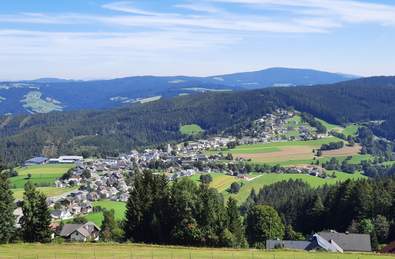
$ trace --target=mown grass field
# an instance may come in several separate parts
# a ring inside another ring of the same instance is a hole
[[[72,191],[77,188],[59,188],[53,187],[55,180],[62,176],[62,175],[75,165],[63,164],[48,164],[46,165],[38,165],[25,167],[21,167],[14,169],[18,172],[18,176],[10,178],[10,183],[15,199],[22,199],[24,190],[24,186],[27,181],[31,181],[32,183],[37,185],[39,190],[49,197],[61,195],[61,194]],[[30,179],[27,175],[31,174]]]
[[[69,164],[48,164],[46,165],[38,165],[25,167],[21,167],[14,169],[18,172],[18,176],[10,178],[11,187],[14,189],[23,188],[26,182],[29,181],[40,186],[46,185],[49,186],[54,184],[55,180],[62,176],[68,170],[74,166]],[[31,174],[31,178],[27,178],[29,174]]]
[[[56,196],[78,189],[73,187],[69,188],[65,188],[47,187],[38,187],[37,189],[43,193],[48,197],[52,197]],[[23,197],[24,190],[23,188],[20,188],[16,189],[12,189],[14,196],[15,199],[22,199]]]
[[[315,162],[313,150],[318,149],[324,144],[327,144],[331,142],[343,141],[335,137],[331,136],[324,138],[315,140],[303,141],[290,141],[267,143],[243,145],[238,146],[233,149],[226,149],[221,152],[226,153],[232,153],[235,157],[239,157],[250,160],[255,163],[263,163],[271,165],[275,165],[278,164],[282,166],[304,165]],[[359,154],[360,146],[356,145],[355,147],[345,147],[342,149],[323,152],[322,156],[318,158],[321,161],[326,161],[333,157],[335,157],[340,160],[344,160],[348,155],[353,157],[352,163],[358,163],[363,160],[368,160],[372,157],[369,155],[363,155]],[[357,131],[357,125],[351,125],[347,132],[350,133]],[[208,154],[214,153],[217,151],[209,151]]]
[[[314,157],[313,150],[321,147],[321,145],[342,140],[334,137],[327,137],[327,138],[305,141],[289,141],[269,143],[262,144],[240,145],[233,149],[228,149],[223,152],[225,153],[230,152],[235,156],[244,158],[245,159],[251,159],[252,162],[261,163],[287,165],[291,165],[310,164]],[[350,154],[353,155],[357,155],[357,152]],[[325,157],[324,153],[323,157]]]
[[[232,197],[239,201],[241,203],[245,201],[248,197],[252,189],[254,189],[258,192],[260,188],[278,182],[283,181],[287,181],[291,179],[299,179],[305,182],[311,186],[316,188],[327,184],[329,185],[344,181],[348,179],[359,179],[367,177],[360,174],[361,173],[349,174],[335,171],[336,178],[324,179],[304,174],[253,174],[250,176],[255,177],[252,181],[238,180],[243,183],[240,190],[237,194],[231,194],[227,192],[223,192],[225,198]],[[333,171],[328,171],[329,175],[331,175]]]
[[[225,192],[230,186],[233,182],[238,181],[236,177],[227,175],[220,173],[210,173],[210,176],[211,174],[213,180],[212,181],[209,186],[216,189],[220,192]],[[191,177],[191,179],[195,181],[200,183],[200,178],[201,174],[196,174]]]
[[[191,124],[187,125],[184,125],[180,127],[180,132],[185,135],[196,135],[202,133],[204,131],[199,125],[195,124]]]
[[[102,201],[97,201],[92,204],[95,206],[101,206],[101,207],[109,210],[114,209],[115,215],[115,219],[118,220],[123,220],[125,216],[126,207],[126,203],[122,202],[113,201],[107,200],[100,200]],[[86,220],[94,222],[99,228],[103,220],[103,213],[101,212],[94,212],[96,213],[91,213],[85,216]]]
[[[365,259],[388,258],[395,258],[395,256],[370,253],[361,254],[355,253],[346,253],[342,254],[318,252],[288,251],[270,251],[251,249],[221,249],[177,247],[169,246],[138,245],[134,244],[50,244],[46,245],[34,244],[14,244],[12,245],[0,245],[0,258],[5,259],[89,259],[185,259]]]
[[[214,180],[210,183],[210,187],[215,188],[224,195],[226,199],[231,196],[237,200],[242,203],[246,200],[252,189],[258,190],[263,187],[277,182],[290,180],[291,179],[299,179],[305,182],[314,188],[322,186],[326,184],[330,185],[335,183],[344,181],[348,179],[356,179],[367,178],[359,172],[353,174],[349,174],[342,172],[335,171],[328,171],[329,176],[334,172],[335,172],[337,178],[324,179],[304,174],[265,174],[253,173],[249,175],[250,180],[246,180],[223,174],[219,173],[214,173],[210,174]],[[228,190],[233,182],[237,182],[242,185],[239,193],[235,194],[230,194]],[[200,173],[195,175],[190,178],[198,183],[199,181]]]

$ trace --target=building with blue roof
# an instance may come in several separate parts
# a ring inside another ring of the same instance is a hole
[[[35,165],[39,165],[46,164],[48,160],[48,158],[46,157],[35,157],[25,161],[24,164],[26,166]]]

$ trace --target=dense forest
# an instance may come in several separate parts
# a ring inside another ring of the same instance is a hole
[[[376,178],[369,180],[348,181],[332,186],[327,186],[317,189],[313,189],[307,184],[300,180],[292,180],[281,182],[262,188],[258,192],[252,191],[249,197],[242,207],[244,211],[248,212],[251,207],[258,205],[269,205],[276,209],[280,215],[285,225],[290,225],[294,231],[307,234],[323,230],[332,229],[343,232],[348,231],[351,233],[364,233],[371,234],[373,244],[382,243],[395,239],[395,181],[391,178]]]
[[[55,156],[60,154],[107,155],[114,155],[120,152],[126,152],[133,148],[160,144],[166,142],[178,141],[188,138],[180,133],[179,129],[180,125],[195,123],[201,126],[205,130],[205,134],[215,134],[221,132],[232,132],[247,125],[253,120],[279,107],[292,107],[300,111],[308,113],[333,123],[342,124],[350,122],[368,122],[375,121],[370,126],[374,133],[394,140],[392,129],[395,122],[395,77],[372,77],[329,85],[301,87],[277,88],[238,92],[209,93],[178,97],[168,100],[163,100],[145,104],[134,104],[124,108],[101,111],[55,112],[47,114],[18,116],[14,117],[8,116],[0,118],[0,156],[5,163],[20,162],[32,156],[40,155]]]

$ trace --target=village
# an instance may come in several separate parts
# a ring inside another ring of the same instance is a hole
[[[72,163],[77,166],[55,182],[57,188],[78,187],[78,190],[58,197],[52,197],[48,199],[49,205],[54,209],[51,214],[54,220],[63,220],[70,219],[78,215],[91,213],[93,209],[92,202],[103,199],[126,202],[128,198],[128,189],[127,178],[135,172],[149,169],[166,174],[169,180],[174,180],[178,178],[191,176],[197,173],[225,173],[237,177],[243,177],[243,171],[231,166],[218,166],[222,164],[236,163],[242,160],[221,152],[236,145],[312,139],[317,137],[312,131],[303,126],[298,127],[299,136],[286,138],[288,132],[287,121],[295,116],[296,112],[278,109],[271,114],[267,114],[252,123],[251,127],[242,131],[239,137],[231,136],[220,136],[175,144],[169,144],[163,148],[147,149],[141,152],[134,150],[127,154],[122,154],[117,158],[95,159],[84,159],[80,156],[62,156],[55,158],[38,157],[30,159],[25,162],[25,166],[37,164]],[[300,167],[287,168],[285,173],[292,173],[309,174],[313,176],[322,176],[322,169],[312,166]],[[216,152],[207,154],[208,150]]]
[[[231,136],[218,136],[175,144],[148,149],[141,151],[134,150],[127,154],[121,154],[117,157],[113,157],[98,159],[85,159],[80,156],[62,156],[55,158],[36,157],[26,161],[25,165],[64,163],[71,163],[76,165],[55,182],[55,186],[59,188],[73,187],[77,190],[55,197],[48,197],[48,204],[51,209],[51,216],[54,221],[63,221],[91,213],[95,210],[93,203],[99,200],[106,200],[126,202],[129,196],[129,182],[134,173],[149,170],[155,173],[164,173],[170,182],[181,177],[188,177],[200,173],[222,173],[244,179],[248,171],[238,163],[245,164],[244,159],[236,158],[226,151],[237,145],[257,143],[265,143],[295,140],[305,140],[318,137],[301,125],[297,130],[298,136],[286,137],[289,129],[287,128],[288,120],[295,116],[295,112],[278,109],[273,114],[268,114],[253,122],[251,127],[242,131],[239,137]],[[306,174],[318,177],[326,177],[321,168],[313,166],[283,168],[282,173],[291,173]]]

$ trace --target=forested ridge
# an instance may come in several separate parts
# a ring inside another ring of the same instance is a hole
[[[309,113],[332,123],[342,124],[353,122],[386,121],[382,124],[378,123],[371,127],[376,134],[392,139],[395,137],[391,126],[395,124],[395,77],[371,77],[330,85],[284,88],[271,88],[259,90],[236,92],[209,93],[178,97],[168,100],[163,100],[145,104],[134,104],[127,107],[102,111],[57,112],[45,114],[0,118],[0,157],[6,162],[19,162],[32,156],[41,154],[52,156],[63,154],[110,155],[128,151],[133,148],[160,144],[165,142],[178,141],[187,138],[179,132],[180,125],[195,123],[199,125],[204,129],[206,134],[213,134],[238,128],[247,125],[252,120],[279,107],[292,107],[300,111]]]

